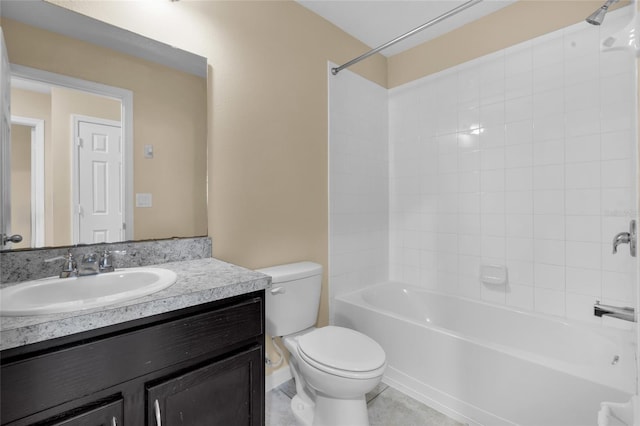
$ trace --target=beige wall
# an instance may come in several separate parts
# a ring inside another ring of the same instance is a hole
[[[20,234],[23,238],[23,242],[12,244],[12,248],[17,249],[30,246],[31,230],[31,128],[23,125],[11,124],[11,194],[11,224],[13,233]]]
[[[328,268],[328,197],[327,60],[341,63],[367,50],[365,46],[293,2],[200,2],[196,5],[209,20],[219,38],[206,55],[214,68],[213,107],[213,122],[209,175],[211,181],[209,211],[210,234],[214,241],[214,255],[252,268],[302,260],[312,260]],[[360,72],[382,84],[386,84],[386,59],[378,57],[361,67]],[[328,323],[328,305],[325,273],[319,323]]]
[[[153,208],[134,209],[134,238],[141,239],[202,235],[207,235],[206,190],[206,138],[207,132],[206,119],[207,88],[205,79],[52,33],[3,18],[2,23],[10,62],[131,90],[134,95],[134,191],[153,193]],[[143,144],[154,144],[155,156],[153,160],[143,159]],[[148,20],[148,16],[139,16],[141,20]],[[163,25],[161,30],[166,32],[167,25]]]
[[[496,12],[437,38],[389,58],[388,63],[388,87],[392,88],[417,79],[539,36],[582,21],[594,11],[602,5],[603,1],[581,0],[521,0]],[[621,1],[610,10],[626,5],[629,1]]]

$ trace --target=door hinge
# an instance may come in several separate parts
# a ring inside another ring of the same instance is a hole
[[[83,139],[79,137],[76,140],[76,145],[81,148],[83,147]]]

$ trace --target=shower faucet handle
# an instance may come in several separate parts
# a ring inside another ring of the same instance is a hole
[[[629,228],[629,232],[621,232],[615,235],[613,242],[613,254],[616,254],[618,245],[623,244],[629,244],[630,252],[632,257],[636,257],[637,247],[637,237],[636,220],[631,220]]]

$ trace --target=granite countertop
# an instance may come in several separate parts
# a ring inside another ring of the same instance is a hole
[[[0,317],[0,350],[8,349],[138,319],[264,289],[270,286],[270,278],[266,275],[212,258],[149,265],[168,269],[177,273],[177,282],[164,290],[136,299],[107,306],[86,310],[56,314],[31,316]]]

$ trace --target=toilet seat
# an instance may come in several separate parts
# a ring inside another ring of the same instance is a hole
[[[297,351],[301,358],[313,367],[330,374],[347,378],[360,379],[370,379],[381,375],[386,365],[386,356],[384,350],[377,342],[365,335],[354,330],[333,326],[318,328],[297,338]]]

